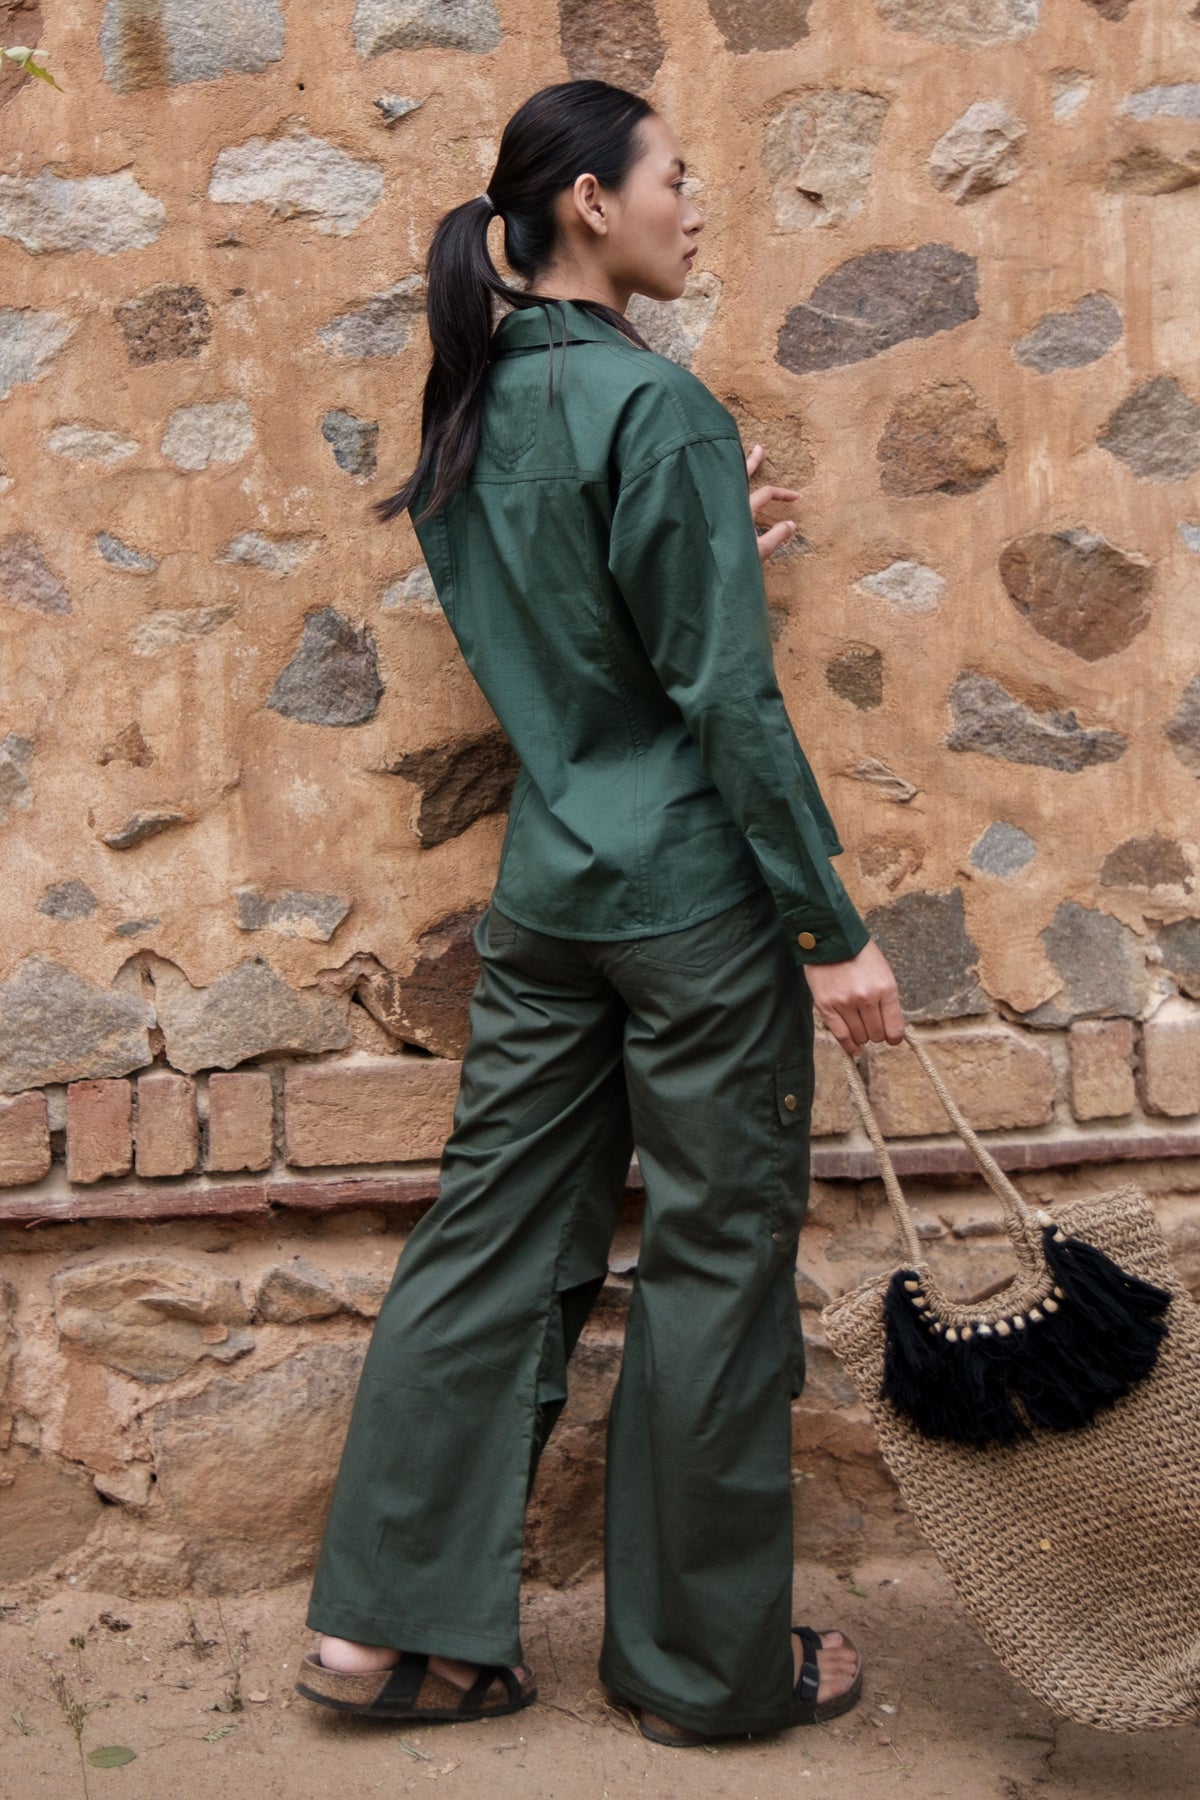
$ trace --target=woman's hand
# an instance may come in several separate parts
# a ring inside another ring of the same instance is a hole
[[[794,520],[787,520],[758,533],[758,548],[760,559],[765,562],[772,552],[794,535],[797,528]],[[764,486],[750,491],[750,511],[757,525],[759,511],[768,503],[789,501],[798,498],[798,491],[774,486]],[[746,458],[747,477],[752,477],[761,464],[765,454],[763,446],[756,444]]]
[[[852,960],[835,963],[805,965],[805,973],[816,1007],[834,1037],[844,1049],[855,1055],[868,1042],[898,1044],[903,1041],[905,1022],[895,977],[882,951],[872,939]]]

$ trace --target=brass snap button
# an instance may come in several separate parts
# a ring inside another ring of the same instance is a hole
[[[798,1103],[797,1098],[793,1093],[789,1093],[784,1096],[784,1105],[788,1111],[792,1111],[796,1110]]]
[[[802,948],[808,950],[815,948],[816,944],[816,938],[814,934],[808,931],[803,931],[798,934],[797,941],[798,945]]]

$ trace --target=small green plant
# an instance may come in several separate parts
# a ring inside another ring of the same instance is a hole
[[[10,46],[3,49],[3,56],[16,63],[27,73],[51,85],[62,92],[60,85],[48,69],[34,60],[38,53],[36,49],[19,46]]]

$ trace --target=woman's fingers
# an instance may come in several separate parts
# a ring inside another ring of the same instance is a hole
[[[840,963],[806,966],[805,974],[816,1005],[832,1034],[842,1047],[856,1053],[869,1042],[897,1043],[903,1040],[904,1020],[894,973],[877,945],[871,940],[855,958]]]
[[[750,495],[750,505],[752,513],[756,513],[764,505],[773,501],[784,501],[798,498],[798,491],[774,485],[767,485],[753,490]]]
[[[783,543],[795,534],[796,527],[794,521],[789,520],[776,525],[759,534],[757,542],[760,560],[764,561]]]

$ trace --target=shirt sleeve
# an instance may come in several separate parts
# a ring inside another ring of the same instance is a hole
[[[683,716],[715,785],[742,831],[770,889],[803,963],[847,961],[869,942],[869,934],[835,871],[808,795],[818,795],[814,779],[788,718],[774,670],[765,594],[741,446],[734,437],[722,436],[684,442],[621,481],[612,518],[609,567],[653,666]]]

